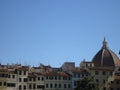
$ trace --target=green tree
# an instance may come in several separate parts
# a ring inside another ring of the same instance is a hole
[[[79,80],[77,81],[77,85],[75,89],[76,90],[99,90],[98,85],[94,80],[92,77],[86,78],[88,77],[81,79],[83,80]]]

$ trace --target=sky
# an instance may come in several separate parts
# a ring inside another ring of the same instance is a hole
[[[119,38],[120,34],[120,0],[0,0],[0,63],[3,64],[14,64],[19,63],[24,65],[39,66],[40,63],[47,65],[51,65],[53,67],[59,67],[65,62],[75,62],[75,66],[79,66],[80,62],[84,59],[87,61],[91,61],[94,56],[101,48],[104,37],[106,37],[106,39],[108,43],[108,47],[112,50],[119,56],[118,53],[120,49],[120,42]]]

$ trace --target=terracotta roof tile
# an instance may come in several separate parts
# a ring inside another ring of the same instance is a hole
[[[92,61],[94,64],[94,66],[98,67],[102,67],[100,66],[105,67],[111,67],[120,66],[120,61],[118,57],[113,51],[108,48],[106,44],[108,42],[104,41],[103,44],[103,46],[102,47],[94,57]]]
[[[29,67],[25,66],[21,66],[23,67],[20,67],[16,70],[20,70],[27,71],[29,70]]]
[[[0,72],[8,72],[8,69],[0,69]]]
[[[68,74],[64,72],[45,72],[44,75],[47,76],[59,76],[70,77],[70,74]]]
[[[115,76],[115,80],[120,80],[120,76]]]
[[[36,75],[33,73],[28,73],[28,77],[35,78],[36,78]]]
[[[79,69],[80,70],[76,69],[75,69],[71,71],[73,72],[72,73],[84,74],[88,74],[90,73],[85,70]]]
[[[92,67],[88,69],[93,70],[106,71],[113,71],[114,69],[113,68],[101,67]]]

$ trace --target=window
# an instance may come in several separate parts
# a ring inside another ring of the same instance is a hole
[[[111,77],[113,73],[111,71],[110,73]]]
[[[86,78],[88,75],[89,74],[86,74]]]
[[[100,73],[97,71],[95,71],[95,75],[98,75]]]
[[[4,74],[2,74],[1,77],[4,77]]]
[[[61,88],[61,84],[59,84],[59,88]]]
[[[33,89],[37,88],[36,87],[34,83],[33,85]]]
[[[26,71],[24,71],[24,75],[26,75]]]
[[[120,82],[118,81],[115,82],[118,84],[120,84]]]
[[[76,80],[75,82],[74,80],[74,86],[78,85],[77,84]]]
[[[82,77],[84,77],[84,74],[82,74]]]
[[[35,78],[33,78],[33,81],[35,81]]]
[[[29,78],[29,81],[32,81],[32,78]]]
[[[90,64],[90,67],[92,67],[92,64]]]
[[[117,88],[117,90],[120,90],[120,88]]]
[[[68,84],[68,88],[71,88],[71,84]]]
[[[53,86],[54,85],[50,84],[50,88],[53,88]]]
[[[68,77],[68,80],[71,80],[71,77]]]
[[[96,79],[96,82],[99,83],[99,81],[100,80]]]
[[[63,76],[63,80],[66,80],[66,77]]]
[[[15,83],[11,83],[11,87],[16,87],[16,84]]]
[[[37,89],[41,89],[41,85],[37,85]]]
[[[106,90],[106,87],[104,87],[103,90]]]
[[[7,87],[16,87],[16,84],[14,83],[7,83]]]
[[[110,90],[115,90],[112,88],[110,88]]]
[[[103,80],[104,85],[105,84],[105,80]]]
[[[104,71],[101,73],[104,75],[106,75],[106,72]]]
[[[57,88],[57,84],[55,84],[55,88]]]
[[[8,75],[8,78],[11,78],[11,75]]]
[[[53,76],[50,76],[49,79],[52,80],[53,80]]]
[[[8,76],[8,74],[2,74],[3,77],[7,78]]]
[[[15,78],[15,75],[12,75],[12,78]]]
[[[74,78],[76,78],[76,74],[74,72]]]
[[[111,81],[111,84],[113,84],[113,81]]]
[[[46,88],[48,88],[48,84],[46,84]]]
[[[57,76],[55,76],[55,80],[57,80]]]
[[[30,83],[29,85],[29,89],[32,89],[32,87]]]
[[[61,77],[59,75],[59,80],[61,80]]]
[[[24,78],[24,82],[27,82],[27,78]]]
[[[26,90],[26,85],[25,84],[23,88],[25,89],[23,90]]]
[[[80,78],[80,74],[78,74],[78,78]]]
[[[19,78],[19,82],[21,82],[21,78]]]
[[[38,80],[40,80],[40,77],[38,77]]]
[[[9,76],[6,74],[0,74],[0,78],[1,77],[7,78]]]
[[[21,73],[23,72],[19,71],[19,75],[23,74]]]
[[[63,80],[67,80],[67,77],[63,77]]]
[[[0,82],[0,86],[2,86],[2,82]]]
[[[43,76],[42,79],[43,80],[44,80]]]
[[[22,89],[21,85],[19,85],[19,89]]]
[[[48,76],[46,76],[46,80],[48,80]]]
[[[64,88],[66,88],[66,84],[64,84]]]
[[[37,85],[37,89],[44,89],[44,85]]]
[[[4,86],[6,86],[6,82],[4,82]]]

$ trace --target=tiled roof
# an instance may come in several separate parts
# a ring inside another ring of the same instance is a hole
[[[114,69],[114,68],[102,67],[92,67],[88,69],[93,70],[106,71],[113,71]]]
[[[36,78],[36,75],[33,73],[28,73],[28,77],[35,78]]]
[[[9,74],[16,74],[15,71],[8,71]]]
[[[72,73],[85,74],[90,74],[85,70],[79,69],[75,69],[71,71],[73,72]]]
[[[31,67],[35,69],[40,69],[40,67]]]
[[[94,64],[94,66],[99,67],[111,67],[120,66],[120,61],[118,57],[113,51],[108,48],[107,43],[104,39],[103,44],[103,45],[100,51],[98,51],[98,52],[94,57],[92,61]]]
[[[70,77],[70,74],[68,74],[64,72],[45,72],[44,75],[47,76],[59,76]]]
[[[120,76],[115,76],[115,80],[120,80]]]
[[[37,75],[43,75],[43,73],[34,73]]]
[[[27,66],[24,66],[20,67],[16,70],[20,70],[27,71],[29,70],[29,67]]]
[[[8,69],[0,69],[0,72],[8,72]]]

